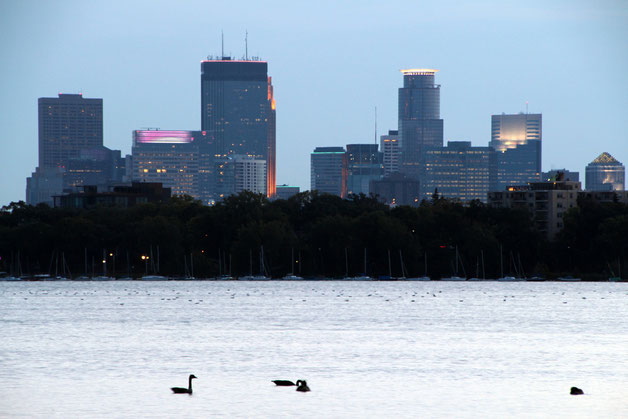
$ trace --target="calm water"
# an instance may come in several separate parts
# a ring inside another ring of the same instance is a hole
[[[0,283],[0,380],[3,384],[0,417],[297,417],[456,417],[599,418],[628,417],[628,283],[569,283],[247,282],[168,282]],[[270,379],[307,379],[311,393],[297,393],[293,387],[275,388]],[[194,395],[172,395],[169,386],[186,386],[189,373],[195,373]],[[569,396],[571,385],[584,389],[585,396]]]

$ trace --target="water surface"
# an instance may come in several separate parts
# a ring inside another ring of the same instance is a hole
[[[5,390],[0,400],[0,417],[267,417],[446,417],[607,418],[628,416],[628,283],[545,283],[333,282],[223,282],[196,281],[134,282],[62,282],[0,283],[0,379]],[[293,387],[275,388],[270,379],[307,379],[311,393],[297,393]],[[170,394],[169,386],[186,386],[189,373],[196,374],[193,396]],[[570,386],[583,388],[585,396],[569,396]]]

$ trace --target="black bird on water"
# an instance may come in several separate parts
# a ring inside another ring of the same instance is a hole
[[[188,388],[176,387],[172,387],[171,390],[176,394],[191,394],[193,393],[192,386],[192,379],[196,379],[197,378],[195,375],[191,374],[190,376],[189,374],[189,384]]]
[[[298,380],[296,383],[297,386],[296,391],[305,392],[309,392],[310,390],[310,389],[307,385],[306,381],[304,380]]]
[[[571,387],[570,392],[571,395],[583,395],[584,393],[582,389],[575,387]]]
[[[297,385],[293,382],[288,380],[273,380],[272,382],[278,386],[293,386]]]

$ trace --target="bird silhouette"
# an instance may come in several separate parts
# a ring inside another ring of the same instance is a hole
[[[189,383],[188,388],[178,387],[172,387],[171,390],[176,394],[191,394],[193,393],[192,386],[192,379],[196,379],[197,378],[195,375],[191,374],[190,376],[189,374]]]

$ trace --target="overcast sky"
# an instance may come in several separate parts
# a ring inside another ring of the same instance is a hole
[[[133,130],[148,126],[164,129],[200,129],[200,61],[210,54],[220,54],[220,32],[224,31],[226,53],[236,57],[244,56],[244,33],[249,30],[249,53],[268,61],[277,103],[277,181],[310,189],[310,153],[315,147],[374,141],[374,109],[377,105],[379,134],[397,127],[397,90],[402,84],[401,68],[439,68],[436,79],[441,86],[441,116],[444,120],[445,140],[466,140],[483,147],[490,141],[490,114],[521,112],[529,101],[529,111],[543,113],[543,170],[562,167],[580,171],[584,181],[584,166],[605,150],[627,165],[628,161],[628,1],[503,1],[294,1],[56,1],[0,0],[0,206],[25,198],[25,180],[38,164],[37,98],[82,91],[84,97],[104,98],[104,145],[130,154]]]

